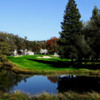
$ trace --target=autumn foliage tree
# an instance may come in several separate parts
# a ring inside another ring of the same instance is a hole
[[[58,44],[57,43],[59,39],[57,37],[53,37],[47,41],[47,49],[49,54],[55,54],[53,53],[58,52]]]

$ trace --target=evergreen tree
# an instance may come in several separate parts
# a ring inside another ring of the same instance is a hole
[[[79,35],[82,29],[82,22],[80,20],[81,16],[78,9],[77,8],[77,3],[76,5],[75,0],[69,0],[67,5],[66,8],[65,13],[63,18],[64,18],[63,22],[60,24],[62,24],[61,29],[62,27],[62,31],[60,33],[60,38],[58,43],[60,47],[59,54],[62,58],[69,58],[71,59],[78,58],[78,53],[77,55],[78,51],[77,53],[77,47],[76,49],[74,42],[75,44],[75,39],[77,35]]]
[[[85,34],[86,32],[86,38],[93,52],[92,57],[98,59],[100,56],[100,48],[99,50],[100,46],[100,14],[99,14],[97,6],[94,6],[94,8],[92,12],[92,16],[90,21],[88,23],[85,29],[86,30]]]
[[[92,13],[92,17],[91,18],[92,20],[96,20],[97,18],[98,13],[98,9],[96,5],[95,5],[93,10]]]
[[[95,19],[94,23],[91,24],[96,27],[93,28],[95,29],[92,29],[93,36],[92,40],[93,42],[92,47],[95,53],[95,57],[97,60],[100,56],[100,15],[98,13],[96,20]]]

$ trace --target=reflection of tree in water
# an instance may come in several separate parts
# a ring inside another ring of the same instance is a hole
[[[53,83],[57,83],[59,80],[60,76],[49,76],[47,77],[48,79],[49,80]]]
[[[62,92],[73,91],[81,93],[85,92],[89,92],[93,91],[100,92],[100,78],[98,77],[88,77],[82,76],[72,77],[74,76],[70,77],[65,77],[67,76],[63,77],[60,77],[59,81],[58,82],[58,89],[57,87],[58,91],[58,92]]]
[[[17,87],[18,82],[20,82],[22,80],[26,81],[26,78],[28,77],[22,76],[12,75],[10,71],[8,71],[0,69],[0,90],[4,92],[9,92],[9,91],[14,89],[12,88],[16,85]]]

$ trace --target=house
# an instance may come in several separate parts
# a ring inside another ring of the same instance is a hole
[[[55,51],[54,56],[59,57],[58,53],[56,52]]]
[[[26,49],[25,48],[24,55],[34,55],[34,52],[30,51]]]
[[[20,49],[22,50],[18,50],[18,55],[24,55],[24,50]]]
[[[47,49],[41,49],[40,52],[41,54],[45,54],[45,56],[48,52]]]
[[[16,48],[15,50],[11,52],[11,56],[17,56],[18,54]]]
[[[34,55],[34,52],[30,51],[26,49],[24,50],[15,50],[11,52],[11,56],[24,55]]]

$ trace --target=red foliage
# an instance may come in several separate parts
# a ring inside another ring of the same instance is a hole
[[[57,41],[60,39],[56,37],[53,37],[47,41],[47,48],[50,54],[54,54],[53,53],[58,51],[58,46]]]

